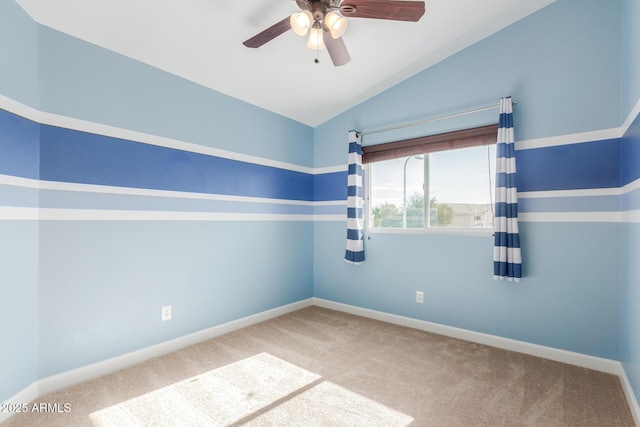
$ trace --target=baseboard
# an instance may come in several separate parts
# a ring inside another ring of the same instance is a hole
[[[32,384],[3,403],[28,403],[43,395],[57,391],[70,386],[102,376],[133,365],[222,335],[313,305],[313,298],[303,300],[278,307],[190,334],[159,344],[119,356],[42,379]],[[13,414],[0,413],[0,424]]]
[[[636,426],[640,426],[640,407],[637,399],[630,382],[627,376],[623,365],[621,364],[619,376],[628,404]]]
[[[39,397],[38,390],[38,386],[36,382],[27,387],[8,399],[2,403],[2,408],[7,408],[6,404],[10,403],[19,404],[26,404],[38,398]],[[9,418],[16,413],[10,407],[5,413],[5,410],[0,411],[0,424],[9,419]]]
[[[619,376],[626,397],[636,425],[640,426],[640,407],[621,362],[616,361],[496,336],[374,310],[359,307],[318,298],[310,298],[219,325],[156,345],[100,362],[42,379],[30,385],[2,403],[28,403],[43,395],[117,371],[152,358],[160,356],[203,341],[313,305],[429,332],[557,361],[612,374]],[[13,414],[0,412],[0,425]]]
[[[492,335],[402,316],[317,298],[313,298],[314,305],[403,326],[486,345],[531,355],[612,374],[619,375],[621,367],[620,362],[612,360],[544,346]]]

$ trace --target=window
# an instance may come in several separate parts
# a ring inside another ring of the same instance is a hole
[[[458,228],[493,228],[493,211],[492,207],[494,184],[492,174],[495,170],[495,146],[497,125],[472,129],[378,145],[363,148],[363,162],[367,164],[368,212],[368,227],[394,229]]]

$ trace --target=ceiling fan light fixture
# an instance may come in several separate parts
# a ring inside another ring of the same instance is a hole
[[[333,39],[338,39],[343,35],[346,30],[348,23],[346,18],[337,14],[333,12],[328,12],[324,18],[324,23],[328,29]]]
[[[325,46],[323,38],[323,31],[321,26],[319,22],[315,21],[310,31],[309,37],[308,41],[306,45],[309,48],[314,50],[319,49],[325,49]]]
[[[312,15],[307,9],[298,13],[293,13],[290,18],[290,24],[292,29],[297,35],[301,36],[305,36],[307,32],[313,21]]]

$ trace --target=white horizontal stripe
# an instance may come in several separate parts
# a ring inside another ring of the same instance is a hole
[[[12,207],[0,207],[0,220],[24,220],[28,221],[39,220],[125,220],[130,221],[147,220],[170,221],[343,221],[347,220],[347,227],[355,229],[356,219],[350,219],[343,215],[295,215],[273,214],[245,214],[223,213],[189,212],[138,211],[63,209],[47,209]],[[623,222],[640,223],[640,210],[621,212],[560,212],[538,213],[519,213],[519,222]],[[439,232],[448,233],[458,230],[450,229],[403,230],[389,229],[372,229],[368,231],[379,233],[408,231],[413,232]],[[461,233],[472,232],[477,232],[481,234],[490,234],[492,229],[464,229]]]
[[[346,164],[342,165],[314,168],[312,173],[315,174],[324,174],[341,172],[345,172],[348,170],[348,166]]]
[[[640,113],[640,99],[639,99],[628,115],[626,119],[621,127],[621,135],[624,135],[627,131],[633,122]]]
[[[625,211],[621,213],[621,216],[622,222],[631,223],[640,223],[640,210],[634,210],[630,211]]]
[[[515,146],[516,150],[522,150],[538,148],[573,144],[580,143],[603,140],[619,138],[624,134],[622,127],[613,128],[586,132],[570,134],[526,140],[518,141],[515,142]]]
[[[69,220],[76,221],[80,220],[103,221],[342,221],[346,220],[346,215],[295,215],[273,214],[245,214],[223,213],[191,212],[180,212],[113,210],[52,209],[25,208],[11,207],[0,207],[0,220],[25,221],[35,221],[39,220],[62,221]]]
[[[528,212],[526,213],[519,213],[519,220],[522,222],[621,222],[622,216],[620,212]]]
[[[149,211],[113,210],[54,209],[0,207],[0,220],[103,220],[118,221],[122,220],[129,221],[247,221],[310,221],[314,220],[314,215],[254,214],[218,213],[201,212]]]
[[[518,198],[550,198],[554,197],[563,198],[568,197],[603,196],[619,196],[635,190],[640,189],[640,178],[622,187],[608,188],[580,189],[572,190],[549,190],[543,191],[517,192]]]
[[[640,179],[636,179],[636,180],[629,183],[623,186],[620,190],[621,190],[621,194],[624,194],[635,190],[640,189]]]
[[[139,142],[151,145],[181,150],[190,152],[235,160],[312,174],[318,173],[313,168],[245,154],[238,153],[216,148],[135,131],[50,113],[39,111],[0,94],[0,108],[33,121],[43,124],[133,141]]]
[[[319,206],[340,205],[346,202],[341,200],[335,201],[322,201],[318,202],[283,199],[264,198],[203,193],[148,189],[125,187],[119,187],[88,184],[73,183],[50,181],[43,181],[0,174],[0,184],[11,185],[21,187],[44,190],[49,190],[83,192],[106,194],[111,194],[145,196],[173,198],[226,201],[256,203],[268,203],[303,206]]]
[[[0,108],[28,119],[40,123],[63,127],[127,139],[140,140],[129,136],[134,135],[144,138],[139,142],[191,151],[188,147],[192,147],[208,151],[204,154],[214,155],[227,158],[314,174],[320,174],[347,171],[346,165],[327,166],[318,168],[306,167],[213,148],[128,130],[53,114],[42,112],[5,96],[0,94]],[[524,140],[515,142],[515,150],[522,150],[618,138],[623,136],[640,112],[640,99],[627,117],[622,126],[614,128],[555,136]],[[102,129],[109,133],[101,133]],[[154,142],[164,142],[168,145]]]
[[[0,207],[0,220],[39,220],[39,208],[17,207]]]
[[[590,189],[568,190],[554,190],[542,191],[520,192],[517,193],[518,197],[522,199],[527,198],[556,198],[577,197],[600,196],[617,196],[621,195],[623,191],[619,188],[602,188],[600,189]]]
[[[344,221],[347,219],[346,215],[314,215],[314,221]]]

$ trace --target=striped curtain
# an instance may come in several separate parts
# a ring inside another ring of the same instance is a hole
[[[355,131],[349,131],[348,178],[347,213],[347,241],[346,246],[345,261],[352,264],[359,264],[365,261],[364,251],[363,220],[364,199],[361,136]]]
[[[494,250],[494,279],[498,279],[519,282],[521,275],[521,267],[522,263],[518,225],[518,212],[516,178],[516,165],[514,141],[512,97],[501,98],[498,132],[496,150],[496,183],[494,229],[495,233]]]

